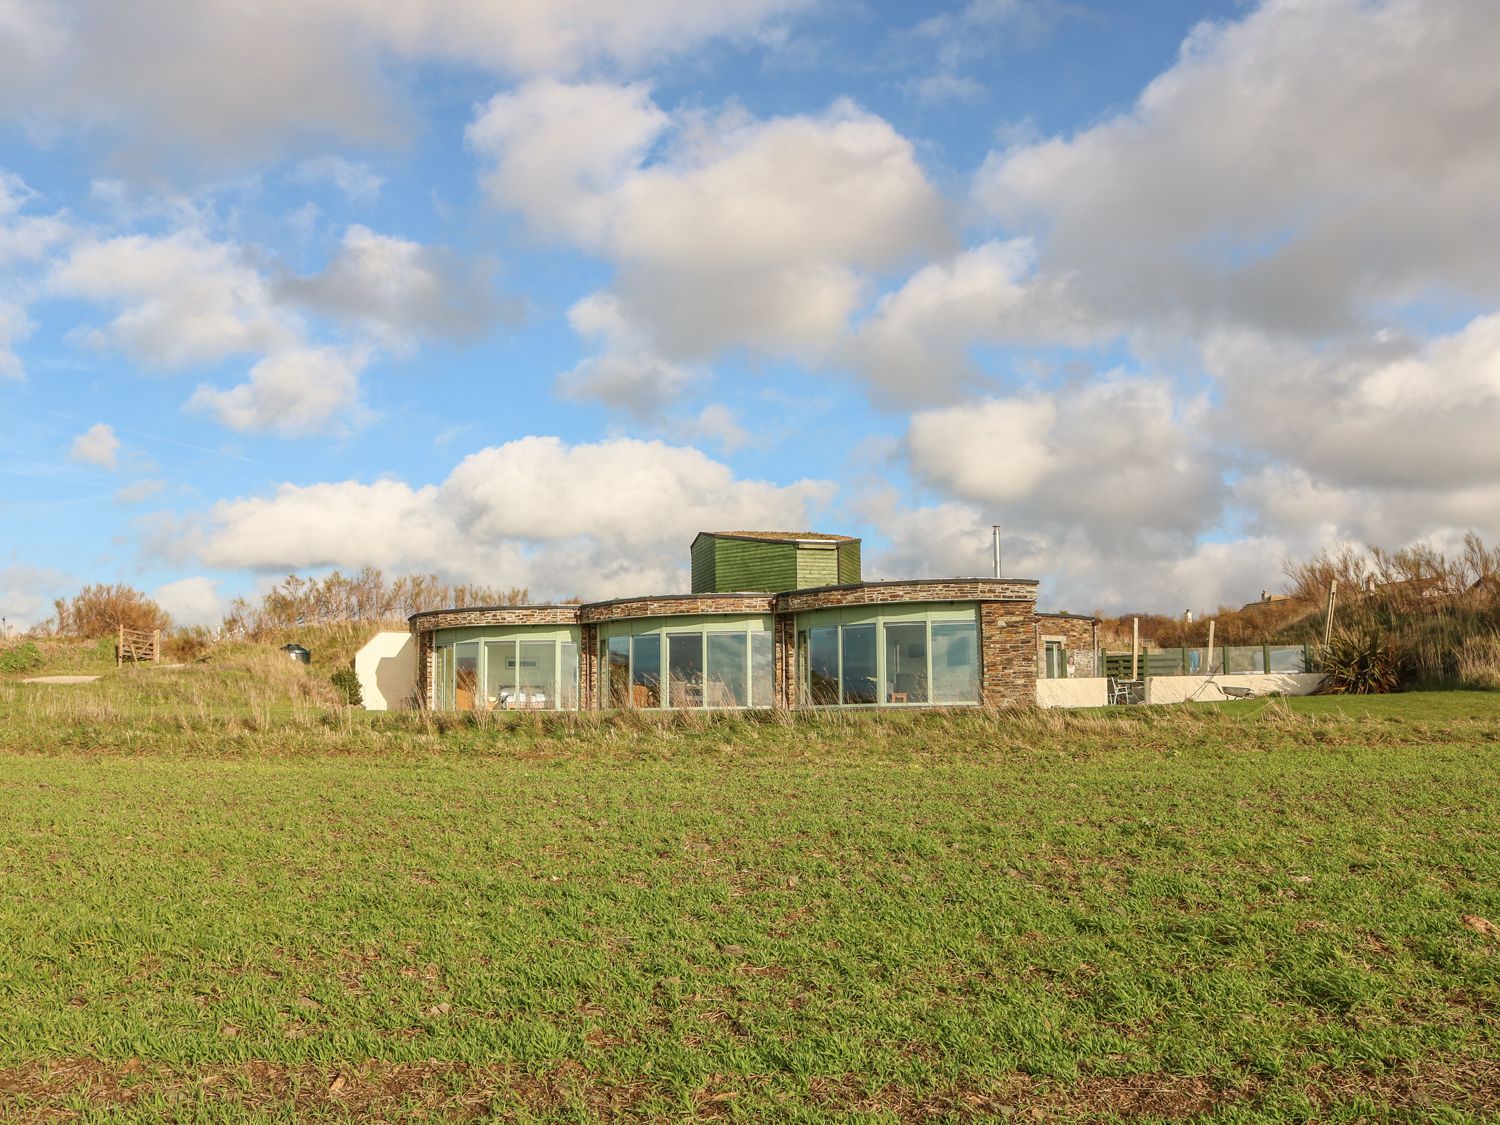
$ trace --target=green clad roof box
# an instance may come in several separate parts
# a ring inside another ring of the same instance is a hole
[[[734,531],[730,532],[699,532],[691,547],[693,594],[758,591],[775,592],[861,582],[860,539],[847,536],[807,532]]]

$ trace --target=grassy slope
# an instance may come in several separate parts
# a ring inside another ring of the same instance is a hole
[[[1500,921],[1498,696],[1462,694],[1232,706],[1104,717],[940,715],[792,722],[557,719],[449,729],[403,717],[327,717],[307,704],[231,706],[235,685],[220,673],[190,670],[106,681],[94,696],[0,686],[0,1101],[40,1121],[67,1107],[101,1119],[194,1120],[487,1112],[524,1118],[656,1116],[967,1118],[1030,1106],[1050,1116],[1169,1116],[1212,1109],[1229,1119],[1345,1116],[1457,1105],[1453,1121],[1500,1105],[1499,939],[1464,926],[1465,914]]]

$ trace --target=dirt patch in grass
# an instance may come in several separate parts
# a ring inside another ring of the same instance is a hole
[[[465,1120],[567,1112],[580,1118],[604,1121],[683,1115],[701,1119],[728,1118],[744,1103],[765,1106],[769,1075],[724,1075],[685,1095],[646,1079],[625,1080],[599,1075],[572,1061],[534,1074],[507,1066],[479,1066],[436,1060],[414,1063],[369,1062],[347,1066],[286,1065],[257,1061],[182,1071],[133,1059],[120,1064],[70,1057],[0,1070],[0,1100],[7,1121],[48,1122],[100,1111],[138,1111],[146,1119],[185,1117],[205,1108],[284,1112],[296,1119],[415,1120]],[[904,1122],[1003,1118],[1092,1120],[1115,1119],[1186,1120],[1232,1107],[1254,1110],[1268,1086],[1261,1078],[1226,1087],[1205,1076],[1141,1074],[1091,1077],[1060,1084],[1018,1074],[987,1085],[916,1091],[893,1085],[871,1091],[857,1076],[812,1080],[804,1102],[833,1116],[885,1114]],[[1484,1115],[1500,1111],[1500,1061],[1431,1059],[1380,1075],[1358,1070],[1312,1072],[1302,1092],[1320,1110],[1367,1099],[1389,1110],[1419,1111],[1447,1107]],[[804,1101],[784,1094],[770,1096],[770,1104]]]

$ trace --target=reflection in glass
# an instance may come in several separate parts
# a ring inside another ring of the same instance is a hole
[[[612,707],[627,707],[632,705],[629,679],[630,639],[627,635],[608,638],[606,649],[608,705]]]
[[[458,711],[467,711],[475,709],[477,699],[479,668],[479,643],[475,641],[455,644],[454,705]]]
[[[837,705],[839,701],[839,630],[837,626],[816,627],[809,631],[809,694],[812,705]]]
[[[550,709],[556,707],[555,670],[556,646],[554,641],[520,641],[515,659],[517,685],[512,706],[527,709]]]
[[[654,708],[662,706],[661,691],[661,638],[659,634],[644,634],[631,637],[631,707]]]
[[[706,702],[709,707],[746,707],[750,702],[747,687],[747,635],[741,632],[733,633],[707,633],[707,669]]]
[[[886,625],[884,629],[887,694],[886,702],[899,704],[928,702],[927,670],[927,626],[925,622]]]
[[[704,638],[702,632],[668,634],[668,682],[667,705],[674,708],[694,708],[704,706]]]
[[[958,622],[933,622],[931,628],[932,701],[938,703],[976,703],[979,697],[979,669],[976,622],[971,621]]]
[[[578,710],[579,667],[578,646],[571,642],[562,642],[559,651],[559,681],[557,687],[558,708],[566,710]]]
[[[871,624],[844,626],[842,630],[842,703],[847,704],[872,704],[877,701],[876,654],[876,626]]]
[[[773,637],[770,632],[750,633],[751,678],[749,704],[756,707],[769,707],[774,705]]]

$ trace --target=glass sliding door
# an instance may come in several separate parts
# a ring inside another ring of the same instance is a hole
[[[769,631],[750,633],[751,664],[749,705],[756,707],[770,707],[775,705],[774,693],[774,637]]]
[[[516,642],[512,640],[484,642],[484,693],[485,705],[489,708],[505,707],[515,691],[515,660]]]
[[[632,707],[630,684],[630,639],[627,635],[608,638],[605,647],[607,705],[613,707]]]
[[[668,673],[666,706],[673,708],[696,708],[704,706],[705,697],[704,686],[704,635],[700,632],[672,633],[667,635],[668,653]]]
[[[877,702],[876,625],[846,625],[842,629],[841,666],[842,700],[844,704],[873,704]]]
[[[454,709],[461,711],[473,711],[478,704],[480,645],[478,641],[457,643],[453,646],[455,663],[454,682]]]
[[[747,679],[748,646],[746,633],[741,632],[707,633],[707,673],[705,691],[707,706],[721,708],[745,707],[751,705]]]
[[[559,678],[557,689],[558,708],[564,710],[577,710],[579,703],[579,667],[578,646],[571,642],[562,642],[559,647]]]
[[[977,703],[979,699],[979,670],[977,626],[973,621],[933,622],[931,627],[932,645],[932,695],[934,703]]]
[[[451,710],[454,705],[454,650],[450,644],[436,648],[434,657],[435,682],[434,686],[433,707],[438,710]]]
[[[808,634],[809,697],[813,705],[836,705],[840,702],[839,683],[839,628],[835,626],[812,628]]]
[[[642,708],[657,708],[662,706],[661,673],[662,643],[660,634],[642,634],[631,637],[631,706]]]
[[[884,627],[885,647],[885,702],[898,704],[929,703],[927,652],[927,622],[888,624]]]
[[[513,707],[529,709],[552,709],[556,707],[556,669],[557,647],[554,641],[520,641],[516,658],[517,684]]]

